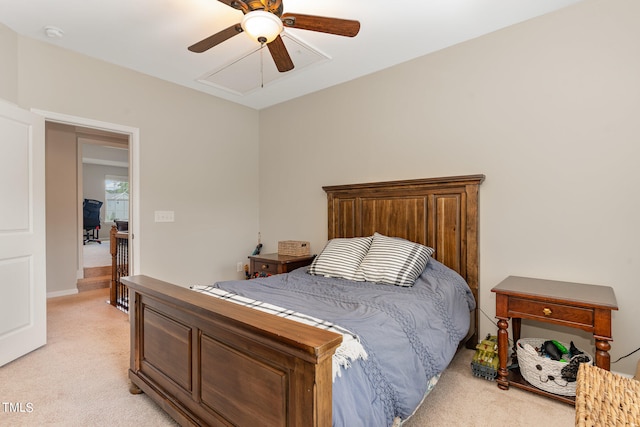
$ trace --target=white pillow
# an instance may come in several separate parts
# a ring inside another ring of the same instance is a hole
[[[399,286],[412,286],[417,278],[421,275],[427,264],[430,256],[435,252],[432,248],[403,239],[388,237],[375,232],[368,252],[355,275],[355,280],[361,280]]]
[[[360,264],[367,253],[372,241],[372,237],[364,237],[360,238],[338,238],[330,240],[320,254],[313,261],[308,270],[310,274],[328,277],[342,278],[350,280],[355,280],[355,274]],[[365,279],[358,279],[362,281]]]

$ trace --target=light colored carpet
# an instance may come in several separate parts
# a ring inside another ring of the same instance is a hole
[[[112,262],[112,258],[110,252],[110,242],[108,239],[100,244],[93,242],[89,242],[83,245],[83,267],[88,268],[94,267],[111,266]]]
[[[107,304],[108,289],[100,289],[48,300],[48,342],[46,346],[0,368],[0,426],[175,426],[178,425],[145,395],[131,395],[128,390],[127,370],[129,361],[129,324],[127,315]],[[473,376],[469,368],[473,350],[460,351],[415,416],[405,423],[405,427],[442,426],[505,426],[566,427],[574,425],[574,407],[516,389],[505,391],[499,390],[496,384]],[[25,412],[7,411],[5,403],[22,404]]]
[[[490,381],[473,376],[470,366],[475,351],[465,349],[460,351],[442,375],[434,389],[427,397],[414,416],[407,421],[403,427],[443,426],[485,427],[513,427],[520,426],[543,427],[569,427],[575,425],[575,407],[519,389],[500,390],[495,382]]]
[[[5,366],[0,369],[0,399],[4,402],[32,404],[33,412],[13,413],[4,412],[0,406],[0,426],[173,426],[177,425],[145,395],[133,395],[129,393],[127,373],[129,358],[129,328],[128,315],[108,304],[108,289],[99,289],[48,300],[48,341],[45,346]]]

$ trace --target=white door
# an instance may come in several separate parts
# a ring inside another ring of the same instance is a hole
[[[46,296],[45,209],[45,149],[44,118],[0,100],[0,367],[46,343]]]

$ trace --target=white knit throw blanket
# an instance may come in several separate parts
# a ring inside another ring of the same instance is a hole
[[[327,321],[297,312],[271,304],[248,298],[210,286],[197,285],[190,288],[195,291],[226,300],[261,311],[333,332],[341,334],[343,338],[342,342],[335,352],[332,359],[333,371],[333,382],[337,376],[341,376],[341,368],[346,369],[351,366],[351,362],[360,359],[367,360],[367,354],[359,340],[358,336],[344,328]]]

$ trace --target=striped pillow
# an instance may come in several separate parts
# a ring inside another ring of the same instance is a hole
[[[417,278],[421,275],[427,264],[430,256],[435,252],[432,248],[403,239],[388,237],[375,232],[368,252],[355,275],[355,280],[361,280],[399,286],[412,286]]]
[[[364,237],[360,238],[338,238],[330,240],[320,254],[313,261],[308,270],[309,274],[352,280],[356,280],[355,274],[360,264],[367,253],[372,241],[372,237]],[[359,279],[360,282],[365,279]]]

